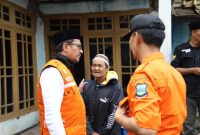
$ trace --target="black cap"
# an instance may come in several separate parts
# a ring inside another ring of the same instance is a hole
[[[197,21],[194,21],[190,23],[189,22],[189,27],[190,31],[200,29],[200,20],[195,20]]]
[[[140,14],[135,16],[131,19],[130,24],[130,29],[129,33],[127,33],[124,37],[123,35],[123,39],[129,39],[132,33],[133,32],[138,31],[136,30],[149,29],[154,29],[163,30],[163,31],[165,30],[165,26],[161,19],[158,16],[150,14]]]
[[[67,40],[76,39],[81,39],[81,38],[79,30],[73,29],[69,29],[56,33],[53,37],[53,41],[56,47],[59,43],[60,43]]]

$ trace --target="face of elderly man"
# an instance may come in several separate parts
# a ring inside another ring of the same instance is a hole
[[[97,78],[105,78],[108,71],[109,70],[107,66],[106,65],[105,61],[101,58],[96,58],[94,59],[93,60],[91,68],[92,74],[95,78],[99,79]]]

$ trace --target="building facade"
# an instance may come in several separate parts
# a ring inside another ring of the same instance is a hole
[[[118,74],[120,83],[123,85],[124,91],[126,91],[126,86],[131,76],[139,63],[133,58],[127,41],[121,38],[129,29],[129,20],[135,15],[143,13],[154,13],[159,15],[166,25],[166,39],[161,50],[165,55],[166,59],[170,61],[172,52],[171,27],[171,1],[161,1],[157,2],[159,8],[155,11],[152,12],[152,0],[76,0],[76,2],[57,2],[60,0],[41,0],[37,1],[29,0],[1,0],[0,3],[0,81],[0,129],[2,134],[9,135],[18,133],[38,123],[39,118],[37,108],[37,78],[43,65],[50,59],[51,59],[54,52],[54,48],[52,44],[52,36],[57,32],[69,28],[75,28],[80,30],[82,37],[82,41],[84,53],[79,64],[75,65],[75,69],[74,74],[77,82],[81,82],[82,78],[91,79],[90,68],[90,64],[93,57],[98,53],[104,53],[110,60],[111,70],[115,70]]]

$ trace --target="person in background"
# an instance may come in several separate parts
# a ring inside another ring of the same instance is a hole
[[[43,135],[86,135],[86,114],[85,105],[73,76],[71,72],[73,63],[78,63],[83,52],[81,45],[80,39],[80,35],[79,31],[67,29],[69,30],[62,31],[58,33],[54,37],[54,42],[56,46],[55,50],[55,54],[52,60],[51,60],[44,65],[40,73],[38,81],[38,104],[40,119],[40,134]]]
[[[129,45],[135,59],[139,60],[141,64],[138,66],[130,80],[128,85],[127,90],[128,97],[124,98],[120,103],[120,107],[116,111],[115,116],[115,120],[123,127],[128,130],[128,135],[180,135],[182,128],[182,124],[184,123],[186,116],[186,86],[182,75],[165,60],[163,54],[159,51],[165,37],[165,32],[164,34],[165,27],[161,19],[157,16],[149,14],[140,14],[132,18],[130,24],[130,32],[124,37],[129,39]]]
[[[196,20],[196,21],[189,23],[189,27],[191,34],[189,41],[180,45],[177,46],[174,51],[173,59],[171,63],[171,65],[175,67],[183,76],[185,80],[187,88],[187,100],[186,98],[187,104],[187,109],[188,115],[187,113],[187,118],[184,124],[184,130],[183,135],[192,135],[196,134],[195,131],[195,123],[197,110],[197,108],[200,115],[200,20]]]
[[[122,87],[121,86],[118,81],[118,77],[116,72],[112,71],[109,71],[110,66],[109,65],[109,59],[103,54],[98,54],[93,58],[91,68],[92,75],[96,79],[85,82],[82,93],[82,95],[84,99],[86,107],[87,121],[87,135],[120,135],[120,132],[121,128],[119,124],[115,123],[114,119],[114,115],[119,102],[124,96]]]

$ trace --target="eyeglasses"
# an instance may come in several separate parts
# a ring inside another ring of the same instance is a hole
[[[82,44],[78,44],[72,43],[69,45],[74,45],[78,47],[80,49],[82,49]]]

